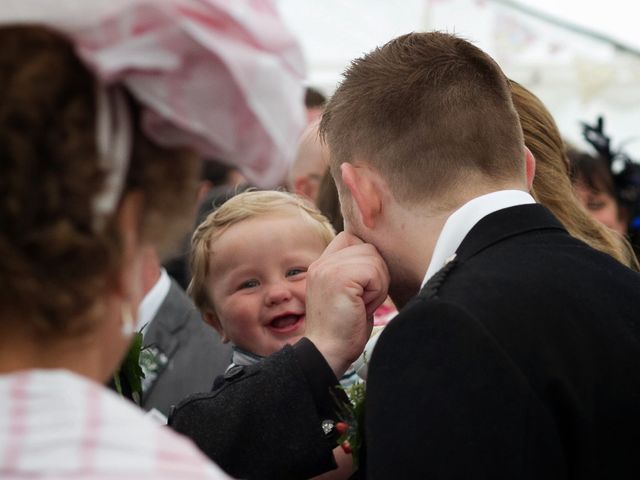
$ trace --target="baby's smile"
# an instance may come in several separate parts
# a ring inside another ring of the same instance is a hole
[[[305,315],[304,314],[286,313],[285,314],[279,315],[273,318],[267,325],[268,328],[275,333],[289,333],[294,331],[304,325]]]

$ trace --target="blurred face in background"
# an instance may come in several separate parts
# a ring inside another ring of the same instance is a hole
[[[619,206],[615,198],[605,189],[592,188],[582,179],[578,179],[574,184],[574,191],[577,198],[590,215],[598,221],[606,226],[623,235],[627,235],[627,220],[622,209]]]

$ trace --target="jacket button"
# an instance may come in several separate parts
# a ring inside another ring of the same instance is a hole
[[[229,381],[239,377],[244,373],[244,367],[240,365],[236,365],[227,370],[224,375],[224,380]]]
[[[323,420],[321,425],[323,432],[326,436],[330,435],[333,431],[335,426],[335,422],[333,420],[325,419],[327,420]]]

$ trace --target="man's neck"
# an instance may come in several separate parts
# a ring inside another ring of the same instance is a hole
[[[402,308],[418,291],[431,260],[432,253],[444,224],[452,212],[444,211],[436,213],[425,214],[409,210],[404,210],[395,216],[396,224],[391,231],[397,232],[390,241],[390,245],[384,249],[383,255],[389,267],[391,276],[389,295],[398,308]]]
[[[143,291],[145,295],[152,289],[159,280],[161,275],[161,265],[160,260],[154,247],[146,247],[143,253],[142,273]]]
[[[479,183],[474,187],[470,186],[466,191],[458,190],[458,196],[451,195],[449,199],[450,203],[433,208],[429,201],[424,205],[409,207],[403,207],[397,204],[389,216],[391,222],[386,231],[395,232],[384,245],[383,256],[389,267],[391,275],[391,284],[389,294],[396,305],[401,308],[413,297],[419,292],[428,269],[432,261],[434,251],[443,229],[449,217],[473,199],[501,190],[514,188],[509,184],[485,186]]]

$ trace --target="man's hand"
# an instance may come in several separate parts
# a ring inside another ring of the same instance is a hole
[[[339,379],[352,362],[360,355],[371,333],[373,313],[386,299],[389,282],[389,275],[387,267],[375,247],[364,243],[355,236],[342,232],[328,246],[321,257],[309,267],[307,276],[305,336],[312,341],[325,358]]]

